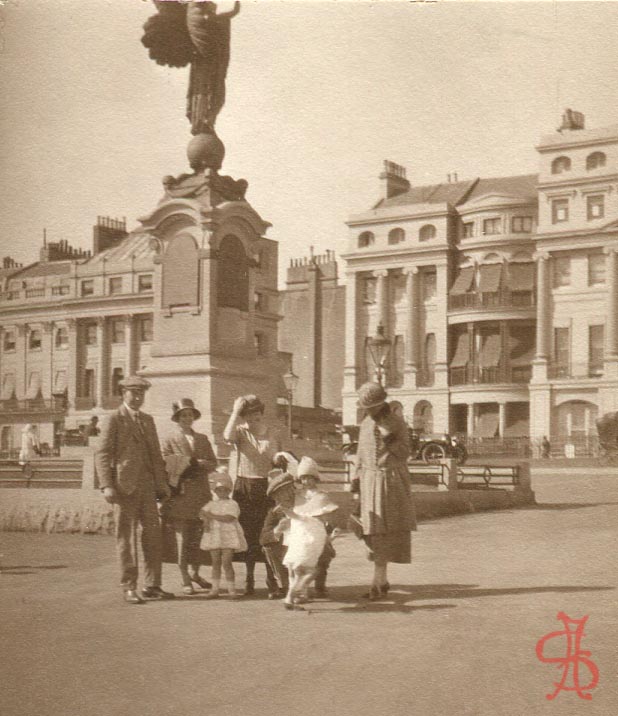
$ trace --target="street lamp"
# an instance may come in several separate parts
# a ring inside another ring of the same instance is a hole
[[[292,437],[292,412],[293,396],[299,381],[299,377],[293,373],[291,368],[287,373],[283,375],[283,379],[287,393],[288,405],[288,435],[291,440]]]
[[[377,382],[382,386],[385,378],[385,368],[386,362],[389,356],[392,343],[384,334],[384,327],[381,322],[377,327],[375,335],[367,340],[368,345],[371,356],[375,366],[375,373]]]

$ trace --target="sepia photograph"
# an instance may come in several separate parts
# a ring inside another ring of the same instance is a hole
[[[520,716],[614,716],[618,711],[618,208],[618,1],[576,0],[0,0],[0,713],[4,716]]]

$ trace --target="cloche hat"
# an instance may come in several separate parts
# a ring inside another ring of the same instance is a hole
[[[382,405],[385,401],[387,394],[383,387],[379,384],[374,382],[367,382],[360,387],[358,391],[358,405],[360,408],[367,409]]]
[[[301,478],[304,476],[311,476],[318,480],[321,479],[317,463],[316,464],[315,460],[308,456],[303,456],[301,459],[297,469],[297,477]]]
[[[278,490],[284,487],[289,486],[294,486],[294,479],[289,473],[280,471],[279,470],[279,474],[275,475],[270,481],[267,488],[267,495],[270,496]],[[271,473],[275,472],[274,469]]]
[[[181,398],[172,404],[172,409],[173,413],[171,419],[171,420],[178,423],[178,417],[180,412],[184,410],[191,410],[193,415],[193,420],[198,420],[201,416],[200,411],[195,408],[194,403],[191,399],[187,398]]]

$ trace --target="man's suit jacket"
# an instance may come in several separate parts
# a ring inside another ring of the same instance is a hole
[[[167,476],[154,421],[150,415],[140,412],[143,436],[124,403],[118,410],[110,415],[103,425],[98,448],[95,454],[95,464],[101,488],[113,487],[125,494],[132,494],[142,480],[152,476],[155,491],[167,491]]]

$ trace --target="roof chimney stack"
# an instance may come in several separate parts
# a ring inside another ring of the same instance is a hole
[[[571,110],[572,109],[566,109],[562,116],[562,124],[558,131],[560,132],[567,131],[581,130],[585,128],[585,117],[583,113]]]
[[[410,184],[406,177],[406,168],[391,161],[384,160],[384,170],[380,175],[380,180],[382,181],[384,188],[383,196],[387,199],[402,194],[410,189]]]

